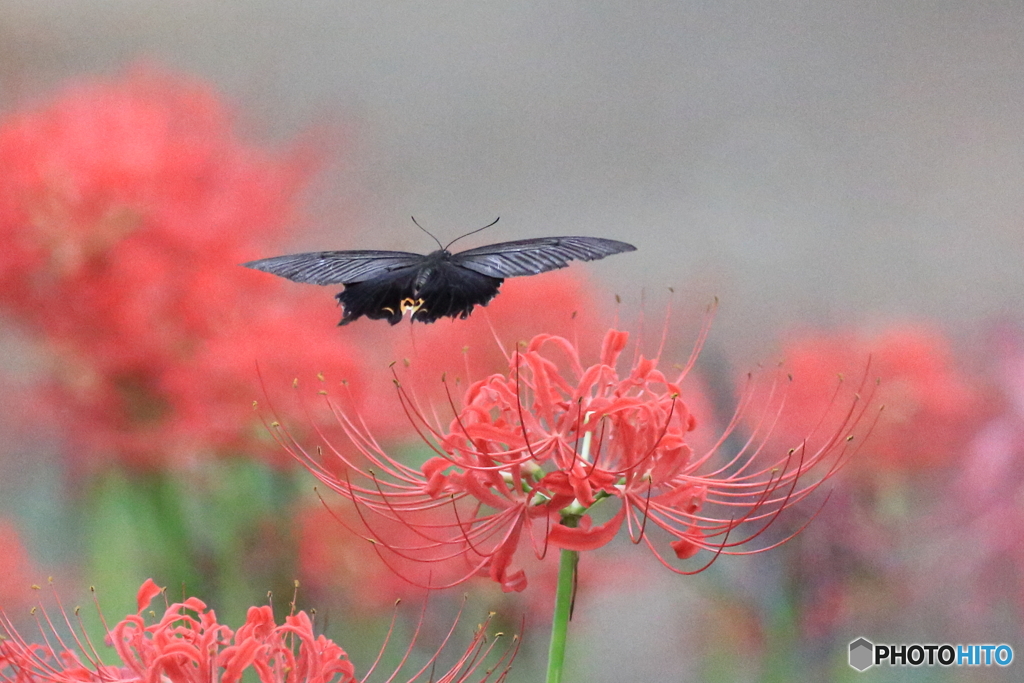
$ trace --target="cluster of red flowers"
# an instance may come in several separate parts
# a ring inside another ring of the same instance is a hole
[[[720,438],[696,437],[704,402],[686,380],[697,352],[680,372],[666,372],[655,357],[626,353],[628,334],[604,327],[577,275],[563,272],[506,283],[502,296],[467,320],[394,331],[371,323],[339,330],[329,295],[238,267],[240,262],[277,253],[314,160],[302,149],[271,155],[239,140],[229,112],[206,85],[166,74],[138,71],[124,78],[84,83],[43,105],[0,119],[0,240],[0,307],[44,341],[54,367],[50,396],[83,464],[159,468],[213,456],[281,456],[251,415],[251,400],[262,393],[256,366],[271,394],[297,374],[315,371],[347,383],[343,403],[331,394],[309,408],[312,429],[273,427],[288,452],[355,507],[334,517],[373,541],[363,547],[416,586],[442,587],[485,575],[509,592],[527,587],[525,551],[543,559],[550,548],[578,551],[604,547],[625,529],[633,544],[645,543],[663,565],[681,574],[701,571],[723,554],[755,553],[785,542],[819,508],[816,496],[795,527],[766,535],[782,512],[809,498],[861,446],[853,431],[874,428],[871,405],[887,405],[870,450],[873,469],[909,472],[948,462],[961,452],[968,422],[977,417],[978,390],[955,371],[940,337],[909,328],[866,341],[851,335],[807,337],[789,347],[786,368],[794,380],[750,389]],[[130,616],[109,632],[123,666],[104,667],[93,652],[26,644],[5,620],[9,639],[0,643],[0,680],[235,679],[251,664],[263,681],[355,681],[343,649],[313,634],[310,619],[299,612],[277,627],[268,607],[252,608],[245,626],[232,632],[195,598],[171,606],[156,626]],[[331,573],[354,556],[323,545],[325,511],[303,523],[304,564],[312,575]],[[408,436],[410,422],[433,455],[413,466],[376,440]],[[836,373],[882,379],[881,389],[853,380],[849,398],[834,389]],[[397,404],[390,384],[366,379],[396,359]],[[344,445],[328,435],[324,415],[335,415]],[[140,592],[140,613],[157,592],[150,582]],[[508,353],[494,339],[530,338]],[[460,662],[474,662],[478,639]],[[434,680],[464,680],[461,672]]]
[[[122,467],[163,472],[212,457],[243,456],[282,462],[282,454],[255,418],[250,404],[268,388],[271,392],[310,370],[348,381],[346,392],[377,434],[402,439],[409,431],[404,419],[396,419],[389,383],[366,381],[374,370],[384,371],[395,359],[407,359],[406,381],[434,400],[444,399],[437,380],[444,371],[456,383],[487,375],[505,362],[493,337],[519,338],[547,328],[586,341],[595,339],[598,313],[586,303],[590,293],[576,272],[558,272],[505,284],[502,296],[468,320],[394,329],[372,324],[336,329],[337,311],[327,291],[293,284],[239,267],[241,262],[278,253],[295,223],[297,199],[318,160],[305,147],[271,153],[239,138],[231,111],[211,87],[191,78],[140,68],[124,76],[84,80],[49,99],[0,118],[0,237],[7,246],[0,254],[0,310],[35,335],[52,368],[43,378],[45,401],[68,440],[69,465],[79,469]],[[304,534],[303,549],[314,548],[327,531],[322,524]],[[332,570],[314,557],[302,564]]]
[[[629,335],[613,329],[606,334],[598,363],[583,368],[576,347],[565,338],[541,334],[509,357],[509,371],[474,382],[466,391],[462,405],[446,429],[398,386],[405,410],[436,455],[417,470],[388,455],[357,417],[344,413],[327,397],[360,457],[327,440],[313,452],[275,422],[283,445],[329,487],[355,502],[382,556],[432,564],[451,584],[479,574],[488,576],[510,592],[526,587],[526,574],[514,564],[514,555],[527,535],[536,554],[543,557],[549,545],[570,550],[594,549],[609,543],[625,522],[634,543],[645,542],[664,565],[684,573],[669,563],[645,530],[650,524],[667,533],[673,555],[685,560],[706,549],[713,554],[706,566],[721,554],[749,552],[737,549],[761,534],[785,508],[807,497],[842,464],[850,449],[851,430],[859,421],[868,402],[854,403],[825,441],[812,450],[802,445],[781,453],[769,451],[755,433],[737,454],[723,458],[722,445],[736,426],[735,420],[713,447],[697,455],[685,440],[697,423],[686,406],[680,385],[696,357],[673,379],[658,370],[657,361],[637,354],[627,374],[616,370]],[[594,522],[605,500],[618,500],[618,509],[606,520]],[[461,573],[452,573],[453,562],[469,563]]]
[[[138,613],[124,618],[108,631],[106,639],[120,660],[120,665],[106,665],[86,634],[75,627],[61,605],[57,624],[64,624],[73,636],[70,646],[44,609],[40,629],[44,645],[27,642],[0,609],[0,681],[7,683],[71,683],[117,681],[167,681],[173,683],[238,683],[250,669],[262,683],[354,683],[368,680],[374,667],[359,680],[346,652],[330,639],[315,633],[313,621],[305,611],[289,614],[282,625],[276,625],[271,606],[250,607],[245,624],[236,630],[219,623],[213,610],[195,596],[168,606],[158,621],[148,626],[142,614],[163,590],[148,579],[137,592]],[[473,681],[504,681],[516,649],[509,649],[491,668],[483,669],[497,640],[486,637],[486,623],[479,627],[466,650],[447,671],[437,671],[436,661],[448,641],[409,681],[421,680],[429,674],[429,680],[448,683]],[[387,680],[397,680],[398,669]]]

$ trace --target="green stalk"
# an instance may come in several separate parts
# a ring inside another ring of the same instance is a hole
[[[579,551],[561,550],[559,572],[556,593],[546,681],[550,683],[560,683],[562,679],[567,639],[567,634],[574,596],[576,580],[575,580],[579,556]]]
[[[546,680],[547,683],[561,683],[563,674],[568,631],[575,595],[577,574],[579,559],[579,552],[562,549],[560,553],[560,564],[556,592]],[[561,524],[574,529],[586,510],[577,500],[561,511]],[[580,456],[583,461],[589,462],[591,441],[593,434],[590,430],[584,434]],[[584,425],[589,422],[590,415],[588,412],[583,421]]]

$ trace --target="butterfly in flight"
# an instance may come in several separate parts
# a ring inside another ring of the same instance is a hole
[[[338,325],[346,325],[362,316],[372,319],[386,319],[392,325],[399,323],[407,312],[412,320],[430,323],[443,317],[466,318],[476,305],[484,306],[497,295],[504,278],[533,275],[567,266],[573,259],[589,261],[636,249],[626,242],[602,238],[571,236],[537,238],[498,243],[452,254],[448,249],[454,242],[494,225],[497,221],[460,237],[444,246],[413,219],[414,223],[435,240],[441,249],[425,255],[399,251],[357,250],[312,252],[267,258],[242,264],[246,267],[281,276],[296,282],[322,285],[343,284],[345,289],[335,296],[343,307],[343,317]]]

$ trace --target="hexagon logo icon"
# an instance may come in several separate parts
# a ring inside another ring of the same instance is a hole
[[[849,665],[853,668],[862,672],[869,668],[873,665],[873,644],[865,638],[861,637],[849,644]]]

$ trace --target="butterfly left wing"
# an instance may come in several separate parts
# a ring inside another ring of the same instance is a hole
[[[635,250],[635,246],[616,240],[590,237],[564,236],[520,240],[489,245],[460,252],[451,257],[451,263],[490,277],[499,278],[533,275],[567,266],[571,260],[589,261],[603,258],[611,255]]]
[[[417,265],[425,259],[423,255],[408,252],[372,250],[350,250],[346,251],[327,251],[295,254],[262,259],[242,264],[246,267],[281,276],[296,282],[322,285],[359,283],[404,268]]]

